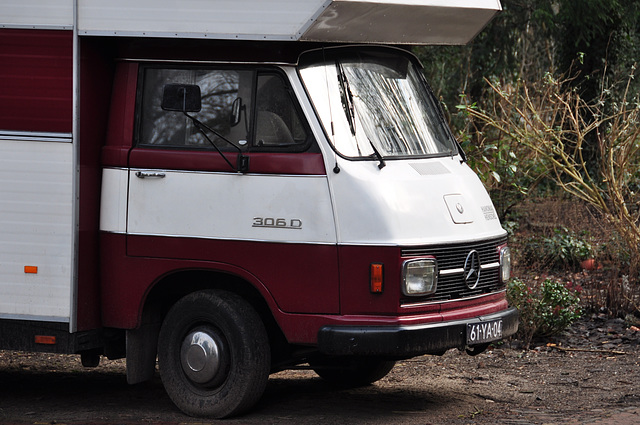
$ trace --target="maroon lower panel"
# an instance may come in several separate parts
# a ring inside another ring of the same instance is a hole
[[[247,281],[259,290],[273,310],[290,313],[339,314],[339,279],[336,247],[331,245],[305,244],[293,244],[145,236],[131,236],[103,233],[101,237],[102,259],[102,300],[104,325],[127,328],[136,326],[140,309],[148,292],[161,278],[174,272],[192,269],[218,271],[235,275]]]
[[[408,326],[463,319],[494,313],[508,308],[503,292],[472,300],[407,307],[400,306],[399,283],[400,260],[394,247],[339,247],[328,245],[294,244],[140,236],[131,236],[103,233],[101,237],[102,261],[102,314],[104,327],[133,328],[138,326],[140,313],[148,293],[161,279],[175,271],[188,270],[210,270],[238,276],[256,288],[269,306],[274,317],[290,343],[316,345],[318,331],[326,325],[384,326]],[[383,294],[372,294],[369,290],[369,265],[372,261],[385,263],[385,288]]]

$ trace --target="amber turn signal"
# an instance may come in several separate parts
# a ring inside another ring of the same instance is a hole
[[[55,345],[56,343],[56,338],[55,336],[43,335],[35,335],[34,340],[35,344]]]
[[[383,264],[373,263],[370,269],[370,289],[372,293],[383,293]]]

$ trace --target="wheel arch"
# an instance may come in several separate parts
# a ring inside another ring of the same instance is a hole
[[[235,293],[246,299],[256,308],[261,304],[260,308],[266,307],[270,312],[271,308],[267,300],[268,296],[275,309],[275,302],[264,286],[250,283],[248,279],[228,271],[202,268],[174,270],[160,277],[150,288],[142,301],[143,306],[141,310],[143,315],[148,308],[160,308],[160,312],[164,316],[168,310],[176,301],[192,292],[209,289],[220,289]]]
[[[155,372],[158,338],[163,320],[172,306],[182,298],[194,292],[215,289],[223,290],[237,294],[247,301],[256,311],[262,320],[267,331],[271,348],[275,359],[282,357],[282,352],[286,352],[288,343],[285,336],[277,322],[271,308],[277,308],[275,302],[264,287],[262,292],[246,279],[230,272],[211,269],[197,268],[176,270],[166,274],[158,279],[150,288],[142,300],[138,322],[138,326],[134,329],[127,330],[126,347],[127,381],[131,384],[143,382],[152,378]]]

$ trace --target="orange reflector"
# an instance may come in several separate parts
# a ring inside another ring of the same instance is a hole
[[[37,274],[38,272],[38,267],[36,266],[24,266],[24,272],[28,274]]]
[[[56,337],[54,336],[40,335],[36,335],[34,338],[36,344],[56,345]]]
[[[370,277],[370,289],[372,293],[383,293],[383,264],[377,264],[373,263],[375,264],[371,264]]]

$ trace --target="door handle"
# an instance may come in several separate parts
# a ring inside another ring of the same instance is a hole
[[[135,174],[137,177],[142,179],[147,178],[163,178],[166,176],[165,173],[161,172],[151,172],[137,171]]]

